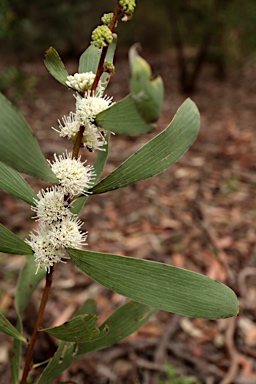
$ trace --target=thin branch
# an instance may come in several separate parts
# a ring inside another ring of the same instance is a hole
[[[38,332],[41,325],[42,320],[45,308],[48,298],[53,278],[53,272],[54,268],[52,266],[49,273],[46,273],[46,279],[45,286],[42,297],[36,321],[32,335],[29,342],[25,360],[25,363],[22,378],[20,382],[20,384],[26,384],[26,380],[28,375],[31,368],[31,364],[33,353],[34,346],[36,341]]]

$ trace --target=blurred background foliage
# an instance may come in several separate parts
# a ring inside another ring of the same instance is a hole
[[[126,48],[135,42],[140,42],[144,49],[155,53],[169,49],[175,49],[180,71],[180,80],[181,90],[185,92],[193,92],[199,74],[204,63],[211,62],[216,66],[216,71],[219,77],[223,77],[230,66],[234,67],[240,65],[250,57],[254,56],[256,51],[256,0],[187,0],[138,0],[136,10],[133,19],[127,23],[119,22],[117,31],[119,36],[119,49]],[[21,60],[31,60],[42,56],[43,52],[50,46],[54,46],[63,58],[78,57],[84,49],[89,45],[91,30],[100,23],[100,16],[105,12],[112,11],[116,0],[39,0],[35,1],[27,0],[0,0],[0,37],[1,53],[13,54]]]

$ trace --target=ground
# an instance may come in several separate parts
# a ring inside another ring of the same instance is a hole
[[[225,283],[235,291],[240,300],[240,315],[234,318],[216,321],[195,319],[159,311],[136,333],[113,347],[78,358],[56,381],[83,384],[136,384],[158,384],[162,373],[168,383],[165,363],[176,367],[177,372],[191,376],[201,384],[256,384],[256,328],[255,324],[256,270],[255,226],[256,210],[255,192],[256,148],[255,110],[256,100],[256,65],[252,62],[239,69],[232,69],[225,81],[217,82],[211,67],[206,67],[200,78],[197,93],[191,96],[201,112],[201,129],[197,140],[184,156],[169,169],[153,178],[114,192],[91,197],[80,216],[84,223],[84,229],[89,231],[88,243],[91,250],[122,254],[163,262],[202,273]],[[23,63],[22,68],[28,76],[35,75],[36,81],[32,94],[19,98],[17,104],[33,129],[47,158],[71,145],[59,137],[50,127],[57,126],[57,120],[74,108],[73,94],[65,89],[48,75],[41,62]],[[50,326],[63,323],[87,297],[94,297],[97,303],[99,316],[102,320],[127,299],[108,291],[81,273],[69,262],[67,267],[63,263],[55,270],[55,279],[43,324]],[[173,54],[169,52],[163,55],[147,56],[155,71],[162,75],[165,83],[165,100],[162,115],[153,134],[134,137],[116,135],[111,137],[111,149],[105,172],[106,175],[150,138],[165,128],[185,98],[178,90],[178,74]],[[33,227],[32,213],[27,205],[1,192],[2,204],[0,214],[1,223],[24,238]],[[4,256],[1,262],[1,296],[0,305],[10,320],[15,322],[13,303],[16,279],[23,262],[23,256]],[[127,58],[119,58],[116,64],[116,75],[112,80],[107,93],[117,100],[129,93]],[[8,351],[11,341],[7,336],[2,338],[0,346],[1,384],[10,382],[8,367]],[[26,332],[31,332],[35,309],[40,299],[41,290],[37,290],[25,318]],[[45,341],[37,347],[35,359],[41,360],[45,358],[45,350],[53,342]],[[45,185],[34,179],[27,178],[36,192]],[[72,61],[66,64],[70,73],[76,72],[76,63]],[[83,152],[91,164],[94,155]]]

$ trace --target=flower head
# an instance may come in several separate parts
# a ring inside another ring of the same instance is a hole
[[[82,245],[86,245],[87,232],[81,232],[80,229],[83,223],[73,215],[69,215],[60,220],[49,222],[39,222],[39,226],[35,233],[30,232],[30,239],[25,241],[29,244],[34,252],[34,256],[37,267],[36,274],[38,269],[44,267],[46,271],[50,272],[50,267],[59,262],[63,262],[63,259],[69,259],[64,249],[70,247],[76,248]]]
[[[64,195],[70,195],[71,197],[75,196],[79,194],[86,193],[85,190],[92,186],[92,181],[95,175],[93,171],[93,166],[85,165],[86,161],[82,162],[80,157],[77,159],[72,158],[72,154],[66,152],[65,154],[58,156],[54,153],[54,162],[49,163],[53,171],[59,180],[61,186],[63,191]]]
[[[76,113],[70,112],[68,117],[64,116],[62,120],[63,124],[59,121],[59,130],[52,128],[59,133],[61,137],[66,137],[75,141],[78,132],[81,126],[84,127],[84,131],[82,141],[83,145],[93,151],[95,150],[104,149],[102,148],[106,143],[104,136],[104,130],[99,127],[95,124],[95,119],[98,114],[114,104],[112,101],[112,97],[104,96],[102,91],[96,91],[91,95],[89,91],[86,91],[83,98],[79,95],[75,95],[76,101]]]
[[[90,123],[93,123],[97,115],[98,114],[106,109],[113,104],[112,99],[112,97],[110,97],[106,96],[102,97],[102,93],[98,94],[93,93],[92,97],[89,92],[87,92],[84,97],[76,96],[76,120],[80,122],[81,125],[86,126]]]
[[[58,249],[71,247],[75,248],[87,244],[85,243],[87,236],[87,232],[81,232],[80,229],[83,224],[83,222],[78,219],[74,216],[68,217],[61,221],[59,221],[48,224],[43,225],[43,229],[47,243],[51,244],[54,249]]]
[[[93,31],[91,37],[92,39],[91,44],[99,48],[106,46],[112,42],[113,38],[112,32],[111,31],[108,27],[107,25],[103,25],[96,27]]]
[[[82,140],[83,145],[91,151],[100,150],[104,151],[106,149],[102,147],[107,143],[107,142],[104,135],[104,131],[99,129],[99,128],[92,124],[89,124],[85,127]]]
[[[30,208],[36,212],[36,219],[41,222],[53,222],[59,220],[61,220],[66,217],[70,215],[70,212],[68,208],[68,204],[65,200],[65,196],[61,188],[57,186],[43,190],[38,193],[38,199],[34,200],[36,204],[35,207]]]
[[[133,13],[135,8],[136,4],[135,0],[120,0],[119,3],[122,8],[123,12],[129,15]]]
[[[76,119],[76,114],[72,112],[69,112],[71,113],[67,116],[64,116],[62,119],[63,123],[62,124],[60,120],[58,120],[59,126],[59,130],[58,130],[54,128],[53,129],[60,134],[61,137],[66,137],[74,141],[79,130],[80,126],[79,122]]]
[[[111,22],[114,15],[113,13],[105,13],[101,18],[102,23],[105,25],[110,25]]]
[[[67,77],[66,84],[71,88],[79,92],[86,92],[86,91],[91,89],[93,83],[95,78],[95,74],[91,71],[90,72],[82,73],[75,73],[74,75],[70,75]],[[96,90],[100,92],[104,89],[103,88],[101,84],[101,82],[99,82],[99,83]]]
[[[63,262],[62,259],[66,259],[70,258],[65,254],[65,249],[62,247],[54,247],[47,237],[44,229],[39,229],[36,234],[31,232],[30,235],[30,240],[25,240],[31,247],[34,252],[35,263],[37,264],[36,274],[40,268],[44,267],[47,272],[50,272],[50,267],[52,267],[55,263],[59,262]]]

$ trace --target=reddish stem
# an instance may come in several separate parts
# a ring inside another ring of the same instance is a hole
[[[53,274],[53,267],[51,267],[49,273],[46,273],[46,279],[45,286],[42,297],[34,329],[29,342],[28,347],[26,354],[25,363],[22,378],[20,382],[20,384],[26,384],[26,380],[28,375],[31,368],[31,364],[33,353],[34,346],[36,341],[38,332],[41,325],[42,320],[45,308],[48,298],[50,290],[52,284]]]
[[[102,50],[98,66],[90,94],[93,95],[93,93],[96,89],[99,82],[101,76],[104,70],[104,64],[106,56],[108,50],[108,46],[104,46]],[[76,138],[73,148],[72,157],[73,158],[77,159],[79,154],[79,151],[82,146],[82,142],[83,134],[85,127],[81,126]],[[113,32],[117,22],[118,17],[120,13],[120,8],[119,1],[117,1],[115,7],[113,14],[113,17],[109,26],[109,29]]]

